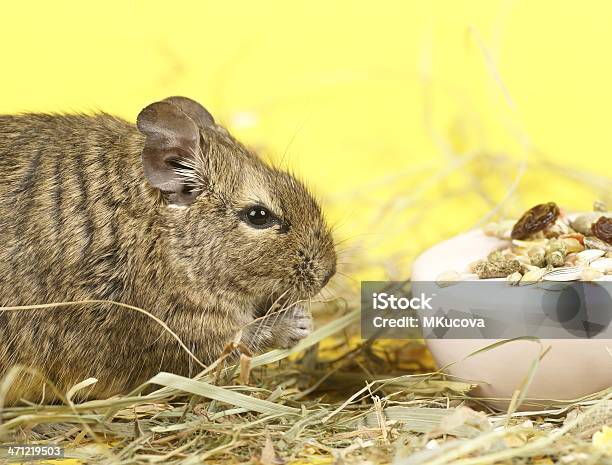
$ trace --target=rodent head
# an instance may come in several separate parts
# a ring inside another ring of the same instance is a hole
[[[290,174],[268,165],[238,142],[223,128],[215,123],[213,117],[198,103],[183,97],[172,97],[148,106],[138,115],[137,126],[146,137],[142,157],[145,176],[152,186],[162,192],[165,205],[164,213],[173,263],[193,288],[254,304],[277,298],[296,300],[309,298],[319,292],[335,272],[336,258],[333,240],[316,201],[303,184]]]

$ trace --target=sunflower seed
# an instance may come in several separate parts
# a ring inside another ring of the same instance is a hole
[[[554,281],[558,282],[571,281],[579,280],[580,279],[583,268],[578,266],[573,267],[561,268],[547,272],[542,278],[546,281]]]
[[[588,249],[581,252],[577,253],[577,258],[579,262],[589,263],[605,255],[605,251],[596,249]]]
[[[602,250],[609,253],[612,252],[612,245],[607,244],[601,240],[593,236],[585,237],[584,240],[585,246],[589,249],[597,249]]]
[[[590,263],[590,267],[603,273],[607,273],[612,272],[612,258],[606,258],[601,258],[597,259]]]

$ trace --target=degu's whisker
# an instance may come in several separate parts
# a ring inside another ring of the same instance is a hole
[[[265,320],[272,311],[274,307],[280,300],[289,290],[286,290],[269,306],[261,317],[254,320],[250,324],[256,322],[259,320],[258,325],[254,332],[254,337],[259,336],[265,322]],[[272,291],[274,291],[277,286],[275,285]],[[274,293],[271,294],[274,295]]]

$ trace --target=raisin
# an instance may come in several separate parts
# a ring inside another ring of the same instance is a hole
[[[609,244],[612,244],[612,217],[601,216],[599,220],[592,225],[592,231],[595,236],[601,240]]]
[[[540,204],[535,206],[523,214],[523,215],[517,222],[513,228],[511,235],[512,239],[525,239],[534,234],[545,229],[550,225],[556,221],[560,213],[558,206],[553,202],[549,202],[544,204]]]

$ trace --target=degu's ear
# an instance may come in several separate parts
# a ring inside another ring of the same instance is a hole
[[[170,203],[177,205],[188,205],[194,202],[200,191],[193,181],[198,178],[195,172],[198,153],[202,150],[200,146],[200,128],[214,124],[212,116],[199,103],[184,97],[171,97],[162,101],[151,104],[142,110],[137,118],[137,127],[146,137],[142,158],[145,177],[155,187],[166,193]]]

